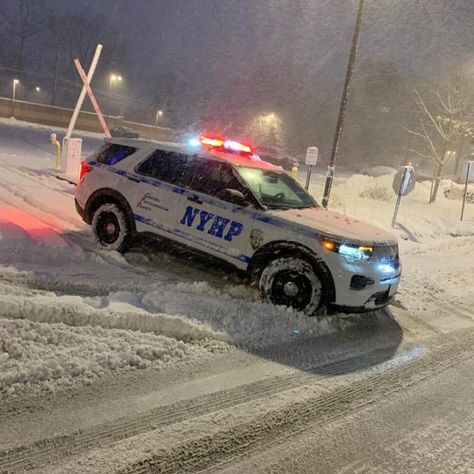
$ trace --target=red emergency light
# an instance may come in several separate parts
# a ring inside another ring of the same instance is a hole
[[[203,136],[201,136],[200,139],[201,144],[204,146],[212,148],[223,148],[224,146],[224,141],[220,139]]]
[[[246,144],[231,140],[224,140],[220,138],[211,137],[205,136],[201,136],[200,141],[201,145],[209,148],[218,150],[223,151],[227,151],[233,153],[237,153],[241,155],[252,155],[253,151],[252,147]]]

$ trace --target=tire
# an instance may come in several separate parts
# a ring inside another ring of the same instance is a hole
[[[267,302],[277,305],[285,305],[310,316],[314,315],[323,309],[325,301],[324,285],[313,265],[306,260],[298,257],[287,256],[270,261],[261,273],[259,281],[259,287],[262,299]]]
[[[97,246],[101,249],[113,251],[124,252],[129,246],[132,236],[132,229],[126,213],[117,205],[112,203],[104,203],[94,212],[91,226]]]

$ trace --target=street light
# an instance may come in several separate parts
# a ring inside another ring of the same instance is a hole
[[[285,143],[284,136],[284,125],[283,120],[276,112],[264,112],[253,119],[251,123],[250,130],[251,135],[263,145],[269,146],[275,146],[283,148]]]
[[[35,87],[36,92],[40,92],[41,90],[42,89],[38,86]]]
[[[17,87],[20,83],[21,82],[17,79],[13,79],[13,85],[12,104],[12,117],[16,116],[15,115],[15,107],[16,89]]]
[[[109,78],[108,105],[108,109],[110,114],[111,106],[111,97],[112,85],[117,82],[122,82],[122,76],[120,75],[115,74],[111,74]]]
[[[159,124],[158,123],[159,118],[163,116],[163,112],[162,110],[158,110],[156,114],[155,121],[155,126]]]
[[[336,159],[341,137],[348,98],[349,96],[350,84],[354,68],[359,42],[360,33],[365,0],[359,0],[358,9],[352,42],[352,45],[348,62],[345,80],[336,129],[330,160],[328,168],[322,204],[324,208],[327,208],[334,177],[335,165]]]

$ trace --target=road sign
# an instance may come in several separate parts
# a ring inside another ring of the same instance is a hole
[[[317,147],[313,146],[314,147],[308,147],[307,150],[306,154],[305,163],[308,167],[307,172],[307,177],[306,182],[305,189],[308,190],[310,182],[312,170],[312,167],[316,165],[318,160],[318,155],[319,151]]]
[[[405,166],[395,174],[392,186],[394,191],[396,195],[401,196],[405,196],[411,192],[414,188],[416,184],[416,174],[412,166]]]
[[[416,182],[416,175],[413,166],[404,166],[394,177],[392,186],[394,191],[398,196],[396,205],[394,211],[392,222],[392,227],[395,227],[396,220],[398,213],[402,197],[405,196],[414,189]]]
[[[307,148],[306,156],[305,160],[305,164],[309,166],[314,166],[317,164],[319,151],[317,147],[313,146]]]

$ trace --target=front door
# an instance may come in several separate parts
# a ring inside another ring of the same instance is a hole
[[[250,212],[245,205],[237,205],[225,199],[225,189],[232,189],[244,193],[249,192],[242,185],[236,177],[231,166],[223,162],[189,157],[184,182],[185,190],[179,196],[177,200],[177,212],[176,233],[187,240],[189,245],[228,261],[241,268],[245,268],[250,258],[252,251],[250,240],[251,226],[252,222]]]

